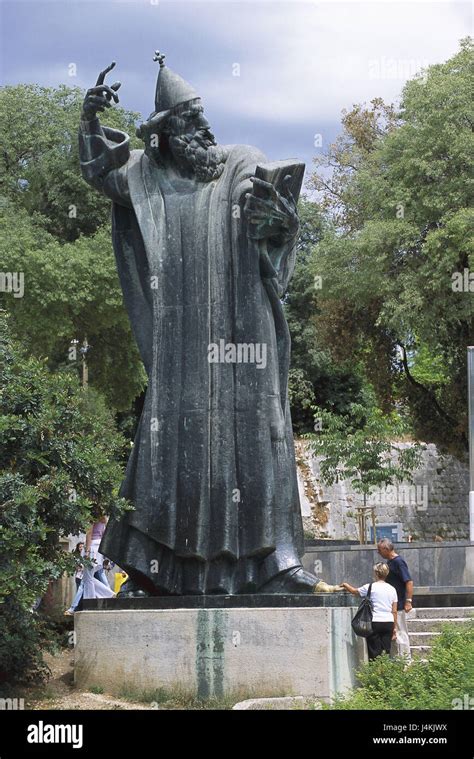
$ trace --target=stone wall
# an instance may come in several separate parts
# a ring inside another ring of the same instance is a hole
[[[422,465],[414,474],[414,485],[402,483],[374,494],[370,501],[375,507],[377,524],[400,524],[399,540],[407,540],[410,534],[413,540],[460,540],[469,538],[469,473],[468,466],[452,456],[441,456],[434,444],[427,444],[423,454]],[[319,458],[313,458],[304,442],[296,440],[296,451],[299,473],[303,520],[307,537],[338,539],[358,539],[358,532],[355,508],[363,503],[361,494],[356,493],[348,481],[342,481],[332,486],[324,486],[319,479]],[[396,444],[399,449],[411,444]]]
[[[448,590],[451,594],[456,590],[470,594],[470,604],[474,604],[474,544],[467,541],[455,541],[457,542],[396,544],[395,549],[407,562],[415,587],[415,596],[419,595],[421,588],[427,589]],[[303,566],[332,585],[345,581],[357,586],[371,580],[373,565],[381,560],[374,546],[362,546],[358,545],[342,546],[307,546],[303,559]],[[417,605],[429,605],[425,599],[423,603],[417,601]],[[453,604],[463,606],[462,602]]]

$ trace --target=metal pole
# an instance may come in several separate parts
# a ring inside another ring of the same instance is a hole
[[[468,396],[469,418],[469,456],[470,478],[469,507],[469,519],[470,541],[474,542],[474,345],[468,348]]]
[[[87,337],[84,337],[83,346],[82,359],[83,363],[82,368],[82,381],[83,389],[87,389],[88,385],[88,375],[87,356],[87,352],[89,348]]]
[[[363,496],[363,503],[364,525],[364,530],[363,534],[364,538],[364,544],[367,544],[368,540],[367,539],[367,507],[366,498],[366,494],[364,491]]]

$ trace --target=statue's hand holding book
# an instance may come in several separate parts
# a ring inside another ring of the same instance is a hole
[[[249,237],[257,240],[274,238],[280,241],[288,240],[295,236],[298,230],[298,219],[296,199],[301,186],[302,174],[299,164],[293,164],[289,161],[279,161],[257,167],[255,174],[250,180],[253,184],[253,193],[247,193],[244,209],[247,219]]]

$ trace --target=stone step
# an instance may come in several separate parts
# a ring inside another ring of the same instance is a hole
[[[416,647],[419,646],[431,646],[434,642],[436,638],[442,633],[439,632],[420,632],[416,633],[410,633],[409,636],[410,642],[410,646]]]
[[[469,617],[439,618],[422,618],[414,619],[407,617],[407,626],[409,633],[422,632],[428,632],[431,630],[439,630],[441,626],[447,623],[463,624],[470,621]]]
[[[465,618],[474,617],[474,607],[426,607],[422,608],[415,608],[406,619],[414,618],[418,619],[425,618],[437,619],[442,618]]]

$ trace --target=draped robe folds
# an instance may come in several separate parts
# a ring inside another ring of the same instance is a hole
[[[148,378],[147,395],[120,494],[132,501],[136,510],[109,522],[100,549],[152,593],[190,594],[255,592],[275,575],[302,564],[303,538],[292,430],[287,394],[290,339],[280,300],[291,276],[295,255],[295,239],[271,250],[262,267],[262,242],[248,238],[243,205],[257,165],[266,163],[265,155],[248,146],[229,146],[224,171],[218,179],[206,183],[180,177],[175,170],[157,165],[144,151],[129,151],[127,134],[102,126],[97,121],[81,122],[80,153],[83,178],[113,200],[113,243],[124,300]],[[263,345],[264,362],[209,362],[209,345]]]

